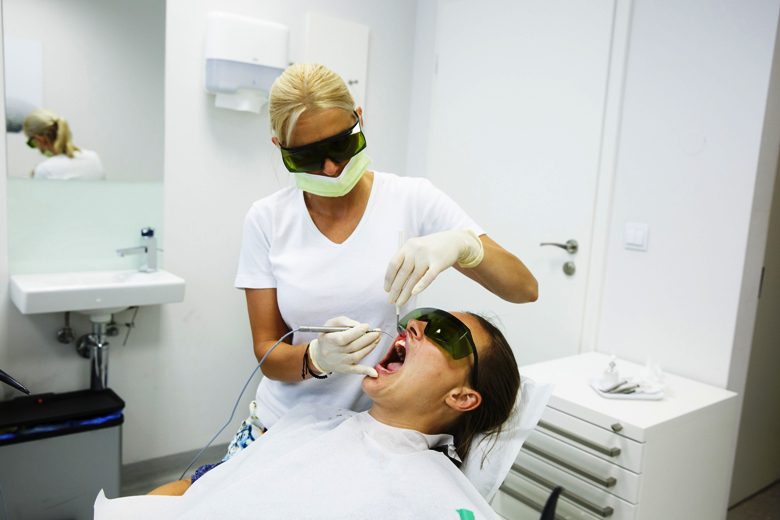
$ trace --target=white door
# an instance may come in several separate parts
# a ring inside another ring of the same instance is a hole
[[[764,267],[745,387],[733,473],[730,505],[735,504],[777,481],[780,477],[780,449],[778,445],[778,433],[780,429],[780,380],[777,376],[777,370],[780,365],[780,322],[778,318],[780,314],[780,172],[775,180],[764,261]]]
[[[502,301],[451,269],[421,295],[418,303],[477,311],[498,317],[521,364],[574,354],[579,351],[588,271],[609,61],[614,4],[612,0],[581,2],[538,0],[440,0],[437,16],[437,70],[432,91],[431,121],[427,161],[429,178],[464,207],[496,241],[525,261],[539,281],[540,296],[536,304],[514,305]],[[580,248],[574,255],[556,247],[539,247],[542,242],[564,243],[576,239]],[[571,261],[577,270],[572,276],[564,273],[564,264]]]

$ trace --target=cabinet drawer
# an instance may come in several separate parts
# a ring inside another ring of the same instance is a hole
[[[509,474],[522,475],[527,479],[535,482],[541,486],[551,489],[558,485],[562,486],[565,490],[561,497],[576,506],[583,511],[599,518],[614,520],[635,519],[636,506],[588,483],[528,453],[521,451]]]
[[[643,450],[643,444],[570,415],[547,406],[538,424],[537,429],[566,443],[588,452],[602,459],[618,465],[636,473],[641,473]]]
[[[491,505],[496,512],[507,520],[539,520],[542,509],[551,492],[548,488],[543,487],[520,475],[511,473],[492,500]],[[600,520],[601,517],[595,516],[579,508],[563,499],[559,498],[556,510],[556,520]]]
[[[638,500],[641,476],[626,469],[604,460],[538,430],[534,430],[523,445],[523,449],[539,458],[580,478],[601,489],[635,504]]]

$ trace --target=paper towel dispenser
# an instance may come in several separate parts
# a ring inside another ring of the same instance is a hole
[[[213,12],[208,15],[205,54],[206,65],[205,72],[205,85],[207,92],[215,94],[215,103],[217,107],[258,113],[267,100],[269,90],[273,82],[288,65],[288,39],[289,29],[281,24],[223,12]]]

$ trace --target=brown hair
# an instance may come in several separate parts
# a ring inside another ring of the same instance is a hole
[[[493,324],[482,316],[469,312],[467,313],[476,318],[492,339],[487,348],[482,350],[479,359],[479,370],[476,390],[480,392],[482,399],[480,406],[461,415],[449,430],[455,439],[456,451],[464,462],[469,453],[472,442],[478,433],[486,434],[485,442],[492,438],[494,442],[513,410],[520,386],[520,376],[516,360],[512,350],[502,332]]]

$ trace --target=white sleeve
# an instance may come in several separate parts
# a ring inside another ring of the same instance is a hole
[[[38,179],[47,179],[51,178],[51,172],[46,168],[45,161],[38,164],[34,169],[33,178]]]
[[[275,288],[277,284],[269,257],[271,246],[270,232],[271,224],[258,207],[253,206],[246,215],[244,223],[243,236],[235,284],[235,288]]]
[[[435,186],[427,179],[420,179],[421,183],[420,189],[417,190],[419,214],[419,227],[422,235],[427,235],[432,233],[455,229],[473,229],[478,236],[486,232],[451,198]]]

